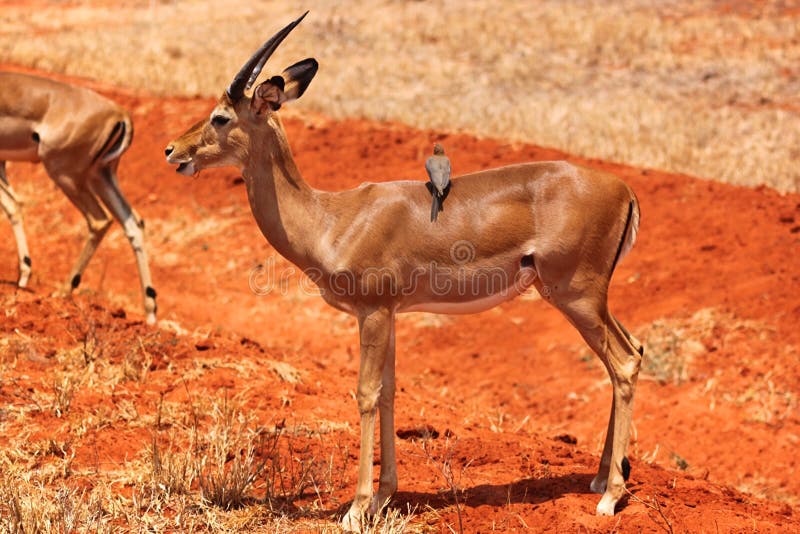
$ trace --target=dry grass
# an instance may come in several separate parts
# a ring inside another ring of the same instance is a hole
[[[320,60],[322,70],[300,105],[335,117],[360,116],[446,130],[465,130],[487,136],[528,141],[578,154],[677,171],[739,184],[766,184],[782,190],[800,191],[800,111],[798,72],[800,19],[786,15],[788,2],[669,1],[623,0],[617,2],[544,0],[539,2],[470,0],[350,2],[345,5],[319,0],[305,3],[312,13],[270,62],[274,71],[311,54]],[[165,94],[217,96],[243,61],[270,33],[299,14],[302,8],[283,2],[221,2],[176,0],[171,2],[143,1],[50,4],[33,9],[5,5],[0,16],[0,50],[3,60]],[[172,126],[174,134],[186,124]]]
[[[352,474],[351,453],[347,445],[353,429],[325,421],[268,424],[259,397],[251,398],[246,389],[208,386],[205,374],[219,371],[245,379],[260,376],[273,383],[299,379],[299,373],[287,364],[263,358],[249,359],[245,355],[225,356],[229,348],[203,358],[172,358],[167,366],[165,356],[190,349],[208,334],[190,333],[175,323],[168,329],[133,333],[123,318],[111,322],[107,313],[78,298],[61,313],[70,348],[55,347],[56,339],[5,328],[0,335],[0,382],[4,403],[0,415],[0,534],[24,532],[331,532],[343,532],[337,523]],[[391,509],[370,519],[365,532],[419,532],[427,519],[414,512]],[[43,374],[37,366],[47,366]],[[204,373],[193,372],[203,366]]]
[[[743,320],[731,314],[715,308],[702,308],[688,317],[668,318],[660,319],[636,331],[636,336],[645,344],[645,354],[642,364],[642,373],[662,383],[680,384],[692,379],[692,365],[696,358],[708,358],[708,350],[704,342],[714,335],[724,336],[737,332],[746,332],[749,336],[765,331],[765,326],[756,322]]]
[[[689,379],[691,364],[695,358],[706,352],[702,340],[714,325],[707,320],[709,309],[703,309],[694,314],[690,319],[663,319],[657,320],[641,329],[636,334],[645,346],[645,356],[642,363],[642,374],[657,379],[661,384],[668,383],[681,384]]]
[[[694,382],[696,394],[709,398],[711,410],[716,402],[732,403],[745,409],[746,421],[770,425],[779,424],[793,417],[799,404],[794,385],[796,376],[789,357],[775,360],[770,347],[774,347],[773,331],[766,324],[741,318],[717,308],[703,308],[688,317],[667,318],[658,320],[638,330],[636,334],[646,347],[642,367],[642,376],[654,379],[663,384]],[[756,356],[730,355],[725,348],[732,346],[743,346],[746,339]],[[737,362],[721,366],[715,360],[737,357]],[[790,354],[794,347],[786,347],[786,355]],[[679,467],[682,461],[676,460]]]

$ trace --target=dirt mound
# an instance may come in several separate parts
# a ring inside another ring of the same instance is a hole
[[[586,490],[599,458],[611,395],[605,372],[564,319],[542,302],[529,295],[477,316],[451,317],[410,314],[398,321],[397,425],[409,439],[398,440],[400,491],[394,504],[412,531],[463,527],[466,532],[519,529],[653,531],[677,529],[787,531],[800,524],[792,509],[800,494],[797,472],[800,292],[800,264],[791,259],[800,242],[800,196],[735,187],[652,171],[572,158],[552,150],[355,120],[333,122],[321,117],[291,116],[284,121],[302,173],[313,186],[331,190],[391,179],[424,179],[423,162],[434,139],[445,143],[456,174],[512,162],[561,158],[614,171],[634,187],[643,208],[638,244],[618,268],[610,299],[613,312],[646,342],[651,356],[637,392],[629,500],[614,519],[594,517],[597,498]],[[17,291],[14,243],[8,224],[0,224],[0,293],[4,317],[0,323],[0,414],[4,502],[36,503],[61,518],[71,508],[85,524],[136,529],[157,525],[186,529],[198,524],[245,528],[325,529],[353,495],[358,421],[353,395],[357,370],[356,326],[353,319],[329,309],[264,241],[253,222],[239,174],[227,168],[187,180],[162,161],[165,142],[212,108],[213,102],[106,93],[132,111],[137,135],[119,170],[122,189],[145,220],[162,322],[157,330],[143,326],[133,258],[122,231],[113,229],[86,271],[80,293],[73,300],[48,297],[66,277],[83,240],[84,222],[36,165],[8,164],[9,180],[23,199],[34,270],[29,291]],[[229,512],[203,501],[236,462],[259,472]]]

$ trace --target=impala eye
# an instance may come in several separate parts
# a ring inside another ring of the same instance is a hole
[[[216,115],[211,118],[211,124],[216,127],[220,127],[225,125],[230,122],[231,119],[228,117],[220,115]]]

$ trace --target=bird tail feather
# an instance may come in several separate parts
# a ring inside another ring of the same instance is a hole
[[[434,193],[432,197],[431,216],[431,222],[436,222],[438,214],[440,210],[440,200],[437,194]]]

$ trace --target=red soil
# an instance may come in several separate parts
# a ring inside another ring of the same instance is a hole
[[[641,201],[642,219],[638,242],[617,270],[610,297],[611,309],[634,333],[665,317],[688,326],[694,312],[711,307],[714,319],[700,337],[701,348],[680,384],[641,378],[634,412],[635,432],[630,449],[633,496],[613,519],[594,516],[598,496],[587,492],[602,445],[611,395],[605,371],[558,312],[539,300],[519,299],[482,314],[435,319],[399,318],[396,419],[401,430],[430,424],[441,436],[427,445],[433,458],[451,457],[462,495],[464,529],[469,532],[523,529],[658,531],[668,528],[697,531],[788,531],[800,528],[800,517],[791,507],[800,497],[797,446],[800,434],[796,392],[800,381],[800,262],[800,195],[781,195],[769,189],[746,189],[677,175],[578,158],[547,149],[357,120],[336,122],[310,117],[284,119],[301,172],[314,187],[336,191],[370,181],[423,178],[423,162],[433,140],[444,140],[456,174],[520,161],[563,159],[615,172],[633,187]],[[121,188],[152,229],[169,221],[183,236],[154,232],[149,241],[161,319],[175,320],[190,331],[207,333],[201,340],[143,326],[133,256],[118,228],[103,244],[84,275],[81,292],[72,300],[49,296],[66,277],[83,241],[82,220],[36,165],[9,164],[9,180],[21,191],[26,181],[35,185],[36,197],[26,195],[26,226],[35,268],[29,291],[16,291],[16,252],[9,225],[0,223],[0,298],[3,302],[2,337],[27,340],[27,358],[19,358],[0,383],[2,405],[25,403],[27,389],[48,380],[52,354],[85,338],[90,324],[106,345],[103,358],[121,358],[126,346],[143,339],[170,349],[158,351],[146,382],[120,384],[111,398],[81,389],[68,416],[79,418],[125,398],[143,412],[153,413],[160,397],[190,401],[193,396],[227,387],[234,394],[250,389],[253,408],[264,426],[283,419],[312,426],[322,420],[350,424],[319,447],[323,455],[332,455],[332,442],[356,452],[358,420],[354,399],[358,348],[354,320],[327,307],[320,299],[254,294],[247,284],[252,267],[276,256],[252,221],[242,182],[232,168],[205,172],[196,180],[179,176],[162,159],[165,144],[213,107],[211,100],[167,99],[103,91],[133,112],[136,136],[119,169]],[[456,512],[435,462],[427,460],[418,441],[398,440],[400,491],[394,504],[441,509],[441,524],[457,525]],[[76,466],[108,469],[144,448],[150,438],[117,422],[72,440]],[[182,373],[212,360],[253,363],[249,378],[222,367],[181,384]],[[288,362],[302,373],[300,384],[284,383],[260,362],[266,358]],[[68,433],[64,421],[44,411],[30,415],[47,430],[33,440]],[[355,461],[350,461],[335,500],[344,506],[355,487]],[[92,474],[72,477],[71,485],[92,486]],[[2,444],[25,428],[10,423]],[[663,517],[640,501],[659,503]]]

